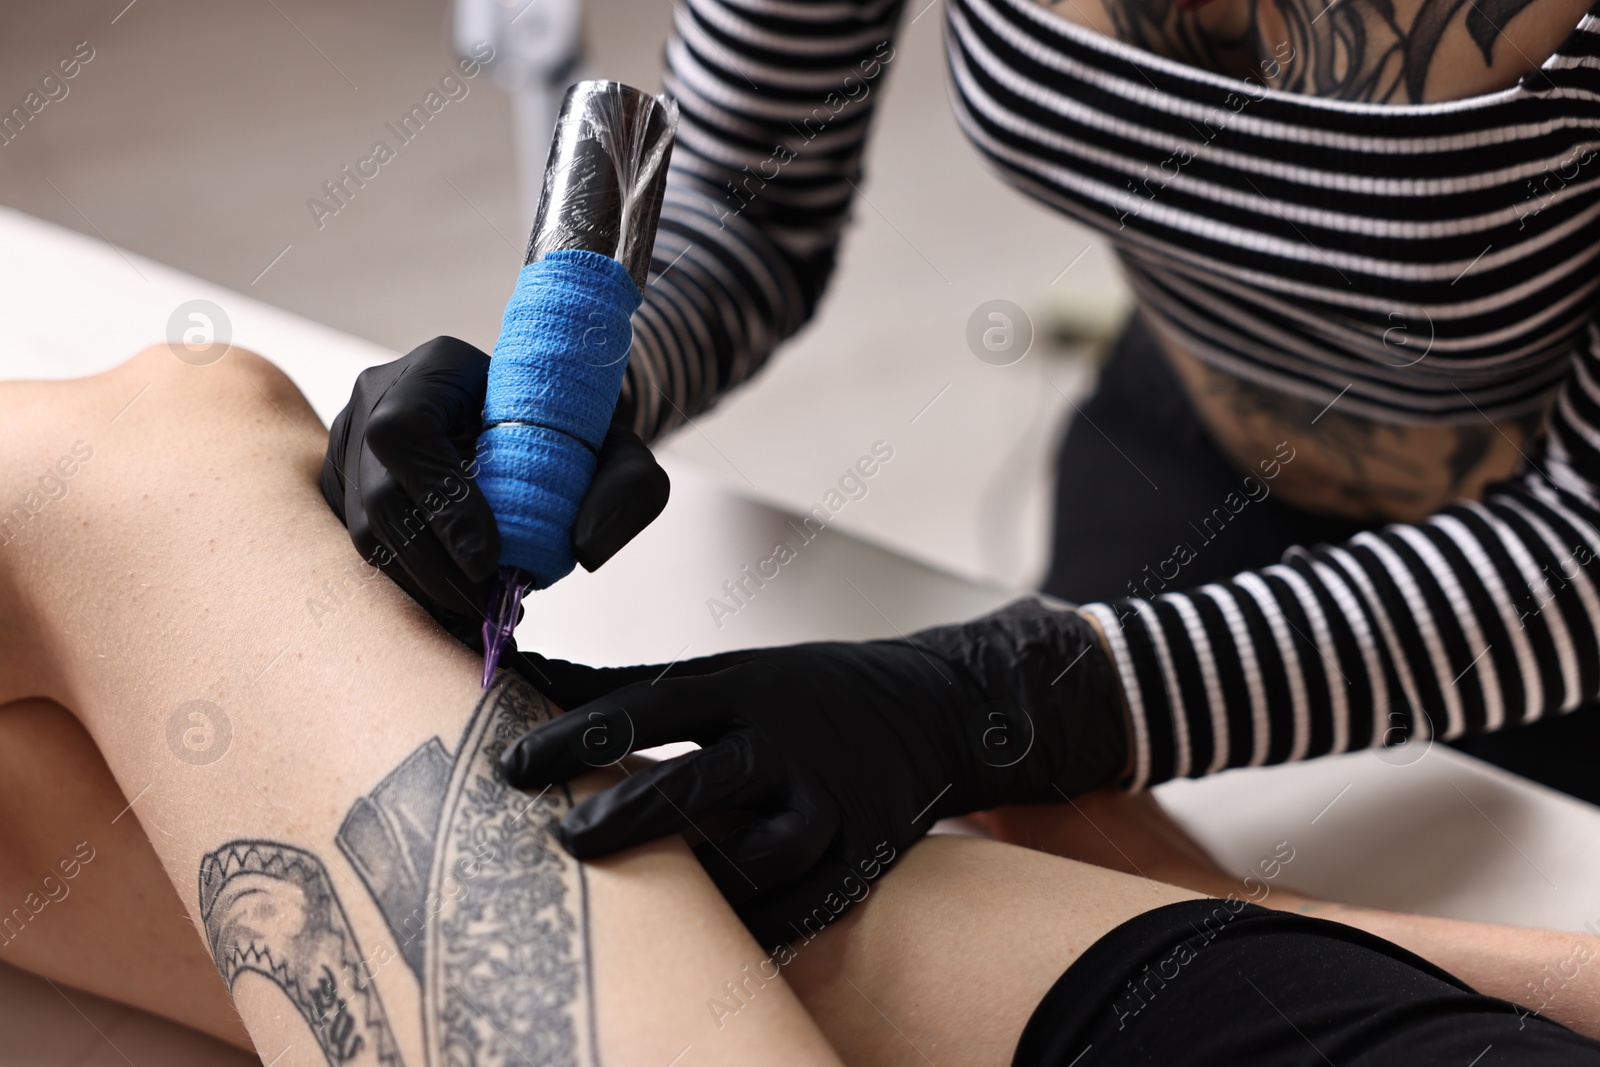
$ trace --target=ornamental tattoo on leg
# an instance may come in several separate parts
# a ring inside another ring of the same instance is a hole
[[[270,978],[295,1004],[331,1066],[403,1064],[374,979],[383,964],[398,958],[419,984],[426,1067],[593,1067],[596,1057],[586,891],[582,867],[557,846],[550,829],[572,802],[564,787],[530,798],[506,785],[498,769],[498,754],[512,739],[554,714],[550,704],[519,678],[505,678],[480,700],[453,755],[435,738],[423,744],[350,809],[335,839],[384,917],[395,944],[364,956],[324,864],[310,852],[276,841],[232,841],[203,858],[200,875],[201,914],[214,958],[229,988],[247,970]]]

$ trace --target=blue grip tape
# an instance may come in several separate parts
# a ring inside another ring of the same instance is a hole
[[[609,256],[584,250],[559,250],[523,268],[507,307],[488,373],[479,483],[495,514],[501,538],[500,564],[517,566],[533,577],[536,589],[551,585],[574,568],[571,537],[577,510],[593,479],[597,457],[619,396],[631,342],[631,315],[641,302],[642,293],[624,267]]]

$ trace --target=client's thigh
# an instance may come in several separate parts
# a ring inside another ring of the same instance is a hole
[[[503,786],[494,759],[506,739],[557,710],[525,684],[505,680],[481,694],[473,655],[447,639],[395,586],[365,570],[315,488],[323,431],[292,385],[267,363],[236,349],[211,366],[191,366],[156,348],[111,373],[81,382],[12,384],[0,388],[0,404],[17,415],[0,444],[0,501],[23,500],[25,514],[0,533],[0,702],[41,695],[72,709],[93,737],[228,984],[258,1050],[279,1063],[667,1063],[692,1044],[696,1062],[829,1063],[833,1055],[786,988],[752,1007],[752,1026],[718,1033],[704,1008],[707,995],[761,956],[679,840],[580,868],[555,845],[548,828],[573,799],[564,789],[529,798]],[[34,482],[47,475],[59,486],[35,508]]]
[[[91,739],[70,712],[49,701],[33,699],[0,706],[0,961],[167,1017],[244,1047],[250,1045],[216,970],[141,827]]]
[[[1152,909],[1199,897],[1188,890],[981,838],[937,834],[921,841],[867,891],[864,901],[821,932],[794,942],[778,955],[784,974],[847,1064],[880,1067],[923,1067],[927,1064],[1008,1065],[1026,1024],[1053,984],[1092,944],[1122,923]],[[743,1011],[723,1020],[730,1029],[742,1022]]]

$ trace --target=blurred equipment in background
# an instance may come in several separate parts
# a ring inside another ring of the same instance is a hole
[[[523,229],[532,230],[537,216],[549,146],[565,90],[576,78],[583,55],[583,0],[454,0],[452,14],[452,43],[459,57],[477,59],[485,42],[493,48],[493,57],[486,65],[497,86],[511,95],[517,187]]]

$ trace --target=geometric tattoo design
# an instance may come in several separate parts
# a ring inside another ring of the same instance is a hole
[[[423,744],[350,808],[335,841],[363,881],[395,941],[364,958],[322,862],[303,850],[263,840],[231,843],[204,858],[201,871],[202,910],[214,957],[229,987],[246,968],[271,978],[299,1008],[330,1064],[402,1065],[375,983],[371,960],[401,960],[420,986],[426,1067],[576,1067],[597,1063],[585,880],[581,866],[556,845],[551,829],[572,801],[563,786],[532,799],[504,783],[497,760],[505,745],[554,713],[548,703],[522,679],[505,675],[479,702],[453,755],[435,738]]]

